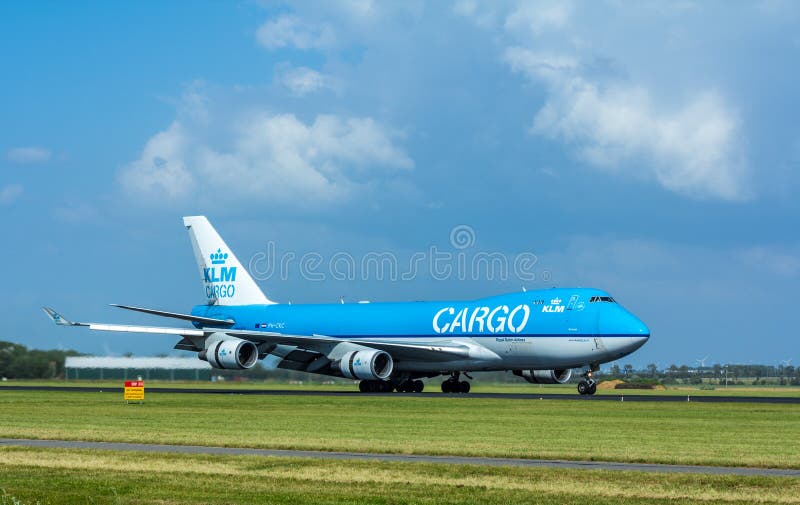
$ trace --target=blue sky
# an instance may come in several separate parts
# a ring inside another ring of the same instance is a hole
[[[277,301],[394,300],[479,297],[509,291],[574,285],[604,288],[649,324],[654,338],[628,361],[665,366],[709,356],[709,362],[768,362],[798,358],[796,324],[789,304],[799,279],[800,108],[800,9],[795,2],[464,2],[154,3],[4,3],[0,8],[0,217],[4,271],[3,338],[40,348],[67,347],[87,352],[143,355],[170,352],[173,341],[161,337],[109,335],[52,328],[38,307],[47,303],[80,320],[155,322],[108,307],[112,301],[181,311],[203,300],[199,277],[180,217],[205,213],[244,262],[273,244],[278,257],[318,254],[324,266],[343,253],[359,262],[372,253],[392,253],[401,266],[417,253],[497,253],[510,261],[522,254],[534,256],[533,277],[452,274],[444,280],[423,269],[413,279],[379,280],[365,271],[353,279],[308,279],[298,264],[259,283]],[[452,229],[468,230],[468,247],[457,249],[451,242]]]

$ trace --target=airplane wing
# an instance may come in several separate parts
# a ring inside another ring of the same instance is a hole
[[[475,359],[495,360],[500,359],[498,355],[481,345],[465,341],[440,340],[429,342],[420,342],[410,343],[386,340],[352,339],[337,338],[321,335],[296,335],[273,332],[264,332],[218,328],[196,329],[164,327],[122,325],[114,324],[73,322],[65,318],[53,309],[48,307],[42,307],[46,314],[58,325],[87,327],[91,330],[176,335],[186,337],[190,340],[194,337],[204,338],[214,333],[222,333],[261,344],[291,346],[326,355],[336,345],[344,342],[386,351],[395,359],[401,361],[430,361],[434,362],[449,361],[468,358]],[[189,346],[180,348],[189,350]]]

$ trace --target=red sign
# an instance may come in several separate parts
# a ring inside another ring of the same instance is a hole
[[[125,381],[125,386],[126,388],[133,387],[144,387],[144,381]]]

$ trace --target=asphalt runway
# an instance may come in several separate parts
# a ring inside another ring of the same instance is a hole
[[[589,461],[548,460],[528,459],[472,457],[414,455],[284,450],[198,446],[168,445],[52,440],[8,439],[0,438],[0,446],[18,446],[42,448],[81,449],[197,454],[230,455],[236,456],[244,455],[341,460],[359,460],[389,462],[412,462],[519,467],[537,467],[591,470],[632,471],[659,473],[713,474],[724,475],[790,477],[800,477],[800,470],[756,468],[624,463]]]
[[[541,400],[607,401],[660,402],[745,403],[792,404],[800,404],[800,397],[723,396],[719,395],[708,396],[640,394],[625,395],[621,393],[582,396],[575,394],[551,393],[479,393],[457,394],[429,393],[361,393],[355,390],[350,391],[288,390],[197,388],[147,387],[146,394],[165,393],[196,394],[258,395],[277,396],[341,396],[345,397],[364,396],[403,396],[425,398],[439,398],[444,397],[474,399]],[[121,393],[124,388],[114,387],[47,386],[2,385],[0,390],[19,390],[42,391]]]

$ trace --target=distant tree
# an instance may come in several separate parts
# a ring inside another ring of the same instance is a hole
[[[717,376],[721,375],[722,371],[722,366],[718,363],[713,365],[713,372],[715,376]]]
[[[656,377],[658,373],[658,368],[656,364],[655,363],[651,363],[647,365],[648,374],[652,377]]]
[[[27,348],[21,345],[3,341],[0,341],[0,377],[12,378],[9,371],[12,363],[21,356],[27,353]]]
[[[676,364],[671,364],[668,370],[671,375],[676,376],[679,370]]]
[[[633,371],[633,366],[630,364],[625,364],[623,368],[624,370],[625,375],[628,376],[632,375]]]
[[[34,379],[39,378],[46,379],[59,377],[63,376],[65,357],[70,356],[75,356],[80,354],[74,351],[46,350],[29,350],[24,346],[8,342],[0,342],[0,376],[12,379]]]
[[[616,376],[618,376],[617,377],[621,375],[621,371],[620,370],[619,365],[615,364],[613,366],[612,364],[610,371],[611,375]]]

